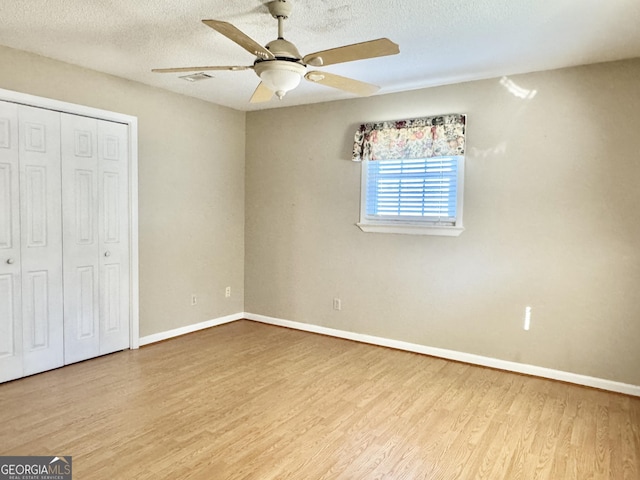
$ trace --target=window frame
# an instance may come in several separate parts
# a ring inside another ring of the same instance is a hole
[[[368,172],[369,164],[373,161],[362,159],[361,165],[360,221],[356,224],[363,232],[372,233],[388,233],[422,235],[451,236],[458,236],[464,231],[463,222],[463,211],[465,156],[458,154],[456,204],[456,220],[453,225],[447,222],[447,224],[425,220],[421,220],[417,217],[406,218],[400,217],[373,218],[366,213],[368,184]]]

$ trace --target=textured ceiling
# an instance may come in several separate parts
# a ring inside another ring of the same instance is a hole
[[[296,45],[302,54],[387,36],[401,47],[399,55],[328,66],[325,71],[380,85],[380,94],[479,79],[629,58],[640,57],[640,0],[350,0],[290,0],[294,11],[285,24],[285,37]],[[178,79],[178,74],[150,73],[152,68],[204,65],[251,65],[254,57],[228,39],[201,23],[201,19],[226,20],[263,45],[277,37],[277,22],[268,13],[264,0],[227,1],[221,0],[0,0],[0,44],[45,56],[241,110],[272,108],[348,98],[352,95],[305,81],[281,101],[276,98],[267,103],[251,105],[248,101],[259,81],[253,70],[209,72],[216,78],[194,83]]]

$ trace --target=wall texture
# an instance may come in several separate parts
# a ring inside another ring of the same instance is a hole
[[[244,311],[244,200],[245,114],[240,112],[23,52],[0,46],[0,88],[12,90],[137,116],[139,131],[139,227],[140,277],[140,334],[144,336]],[[224,293],[225,286],[232,286],[232,297],[226,300]],[[190,306],[192,292],[199,298],[196,306]]]
[[[137,116],[139,120],[140,326],[144,336],[244,311],[640,385],[640,208],[640,135],[640,59],[476,82],[370,98],[248,113],[239,112],[0,46],[0,87]],[[468,144],[464,216],[466,231],[457,238],[362,233],[357,227],[360,193],[360,166],[350,161],[352,135],[359,122],[449,113],[468,113]],[[532,306],[532,329],[527,333],[522,329],[525,306]],[[342,298],[342,312],[332,310],[332,298]],[[198,294],[198,306],[189,306],[191,293]],[[232,286],[232,298],[224,299],[225,286]]]
[[[496,79],[362,99],[247,113],[245,307],[248,312],[502,359],[640,385],[640,155],[640,59]],[[354,224],[358,221],[360,193],[360,165],[349,161],[354,130],[363,121],[386,120],[446,113],[468,113],[464,225],[466,230],[459,238],[362,233]],[[523,331],[524,307],[532,306],[532,330]],[[332,310],[332,297],[342,298],[342,312]]]

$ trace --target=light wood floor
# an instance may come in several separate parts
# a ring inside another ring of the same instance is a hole
[[[304,479],[492,479],[616,479],[640,480],[640,399],[301,332],[244,321],[240,321],[132,351],[118,353],[5,384],[0,385],[0,455],[72,455],[75,479]]]

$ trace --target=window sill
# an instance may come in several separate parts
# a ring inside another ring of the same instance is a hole
[[[399,234],[422,235],[449,236],[458,237],[464,230],[464,228],[460,226],[437,226],[413,224],[365,223],[359,223],[355,224],[364,232],[371,233],[384,233]]]

